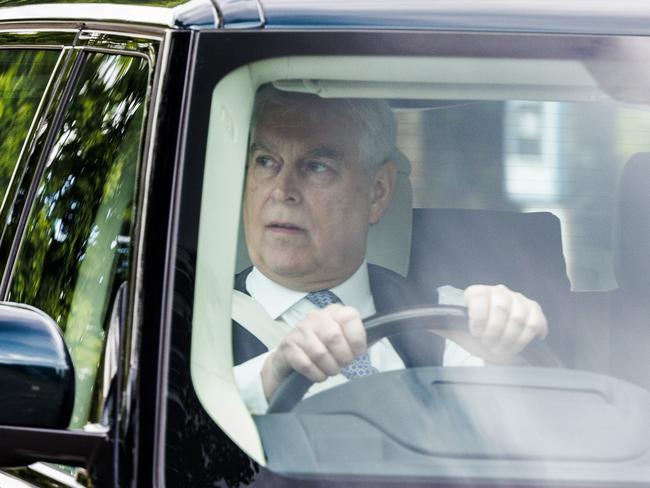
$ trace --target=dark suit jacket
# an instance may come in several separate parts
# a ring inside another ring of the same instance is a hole
[[[393,271],[376,265],[368,264],[368,273],[371,290],[377,313],[384,313],[393,309],[425,304],[426,301],[409,282]],[[433,334],[425,332],[412,332],[389,337],[390,342],[407,367],[434,365],[441,365],[444,348],[444,340]],[[234,361],[236,365],[248,360],[267,351],[266,347],[252,334],[233,320],[233,341]],[[252,268],[248,268],[235,276],[235,289],[247,294],[246,279]]]

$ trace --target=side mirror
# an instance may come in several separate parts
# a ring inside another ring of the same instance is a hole
[[[63,429],[68,427],[73,409],[75,390],[75,379],[74,368],[60,330],[55,321],[42,311],[26,305],[5,302],[0,304],[0,406],[0,425],[12,426]]]

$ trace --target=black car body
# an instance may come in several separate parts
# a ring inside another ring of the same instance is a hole
[[[2,187],[0,346],[0,486],[551,486],[650,486],[650,281],[650,175],[649,166],[650,6],[636,1],[521,2],[512,0],[436,1],[143,0],[129,4],[0,0],[0,180]],[[383,229],[367,260],[391,267],[426,289],[449,284],[462,288],[474,282],[504,283],[540,301],[551,326],[547,352],[529,360],[541,368],[417,368],[381,375],[356,389],[346,385],[273,414],[250,416],[234,383],[230,313],[232,275],[249,263],[238,226],[252,99],[261,84],[326,96],[387,99],[398,116],[400,149],[409,157],[401,172],[408,201],[396,227]],[[384,393],[399,390],[399,402]],[[407,242],[403,257],[393,250]],[[447,269],[441,262],[463,262]]]

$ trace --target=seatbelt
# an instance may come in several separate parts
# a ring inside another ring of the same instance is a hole
[[[273,320],[262,306],[254,299],[250,296],[237,290],[233,290],[232,297],[232,308],[231,315],[232,319],[243,327],[252,334],[270,350],[277,348],[283,337],[292,329],[289,325],[283,321]]]

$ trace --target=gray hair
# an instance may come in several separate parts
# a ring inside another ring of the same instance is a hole
[[[396,122],[393,113],[388,104],[382,100],[351,98],[322,98],[314,94],[280,91],[270,83],[261,86],[256,95],[253,111],[253,122],[265,110],[270,106],[275,110],[282,110],[289,113],[294,109],[297,103],[317,100],[321,106],[326,106],[341,117],[352,122],[359,129],[359,146],[360,160],[366,173],[370,173],[392,158],[396,145]]]

